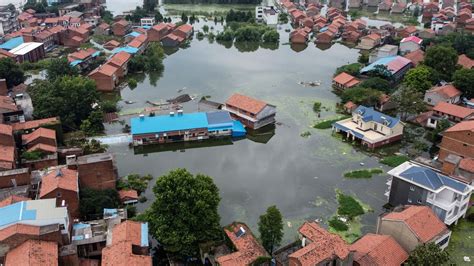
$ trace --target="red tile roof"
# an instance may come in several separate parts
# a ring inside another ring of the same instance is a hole
[[[0,202],[0,208],[13,204],[18,202],[30,200],[30,198],[25,197],[16,195],[12,195],[6,198],[1,201]]]
[[[474,120],[470,120],[472,121],[463,121],[447,129],[446,132],[466,131],[469,131],[474,132]]]
[[[13,130],[12,126],[4,124],[0,124],[0,134],[3,135],[13,136]]]
[[[412,205],[406,207],[403,211],[399,212],[392,212],[382,217],[382,220],[390,220],[401,221],[405,223],[418,238],[422,243],[427,243],[439,236],[446,233],[448,229],[444,223],[437,217],[430,207],[426,206],[416,206]]]
[[[269,255],[254,236],[250,230],[245,224],[241,223],[233,223],[225,228],[224,230],[227,236],[233,244],[238,251],[219,257],[216,260],[220,266],[251,265],[258,257],[267,256]],[[245,230],[245,234],[239,237],[235,234],[240,230],[241,226]]]
[[[15,161],[15,147],[9,146],[0,145],[0,161],[2,161],[12,163]],[[9,166],[8,169],[11,169],[11,166]],[[1,169],[1,165],[0,167]]]
[[[110,25],[104,22],[102,23],[97,27],[103,30],[108,30],[106,29],[110,28]]]
[[[112,46],[116,47],[120,46],[120,42],[119,42],[115,40],[111,40],[109,41],[103,45],[106,46]]]
[[[226,105],[230,105],[239,109],[242,110],[246,111],[252,114],[256,114],[263,110],[267,105],[268,104],[264,102],[247,96],[236,93],[235,92],[225,103]]]
[[[410,60],[415,66],[419,64],[420,62],[424,60],[424,51],[423,51],[420,49],[414,51],[404,55],[404,57]]]
[[[360,83],[360,82],[358,79],[351,75],[344,72],[340,73],[340,74],[333,78],[333,81],[337,83],[344,85],[342,86],[352,87]]]
[[[326,260],[332,260],[337,257],[343,260],[350,254],[349,245],[338,235],[330,233],[315,222],[305,222],[299,229],[300,233],[311,241],[311,243],[289,255],[289,258],[297,260],[302,265],[316,265]]]
[[[401,43],[408,42],[413,42],[417,44],[420,44],[424,41],[420,38],[415,36],[410,36],[405,38],[404,38],[400,41]]]
[[[7,265],[23,266],[38,265],[46,265],[51,266],[58,265],[58,247],[57,243],[53,242],[36,240],[29,240],[15,248],[9,251],[6,256],[5,263]]]
[[[474,109],[472,109],[448,103],[442,102],[438,102],[438,104],[432,109],[435,111],[450,115],[456,117],[463,119],[474,113]]]
[[[13,100],[13,99],[7,96],[0,96],[0,109],[5,109],[9,111],[18,111],[18,109]]]
[[[23,144],[27,144],[41,137],[45,138],[50,139],[56,140],[56,131],[51,129],[43,128],[38,128],[38,129],[29,134],[26,134],[22,135],[22,140]]]
[[[101,66],[92,71],[89,75],[89,76],[93,75],[97,73],[101,73],[102,74],[110,77],[114,75],[118,70],[119,69],[113,66],[108,64],[105,64]]]
[[[128,190],[122,190],[118,191],[120,199],[122,202],[128,200],[133,199],[137,200],[138,198],[138,194],[136,190],[130,189]]]
[[[433,88],[428,91],[430,92],[434,92],[438,93],[444,97],[447,98],[452,98],[458,96],[460,96],[462,93],[455,87],[451,84],[445,84],[447,85],[433,87]]]
[[[387,266],[398,266],[402,265],[404,261],[408,259],[409,255],[398,243],[392,236],[371,234],[369,233],[351,245],[350,249],[355,252],[354,257],[354,261],[360,265]]]
[[[188,33],[192,31],[193,30],[193,26],[192,26],[188,24],[184,24],[176,28],[177,31],[180,31],[184,33]]]
[[[467,171],[471,173],[474,173],[474,158],[465,158],[460,161],[459,168],[463,170]]]
[[[118,53],[117,53],[109,59],[108,63],[110,63],[114,66],[118,66],[121,67],[125,64],[131,59],[131,55],[129,53],[122,51]]]
[[[470,69],[474,67],[474,60],[471,59],[464,54],[463,54],[458,57],[458,61],[457,64],[461,65],[464,68]]]
[[[17,131],[24,130],[39,128],[41,126],[52,124],[59,122],[59,119],[55,117],[51,117],[53,118],[48,118],[35,120],[29,121],[22,123],[16,123],[12,124],[13,131]]]
[[[57,147],[55,146],[50,145],[46,144],[39,143],[27,149],[29,150],[26,151],[31,152],[37,150],[43,151],[49,153],[56,153],[57,151]]]
[[[50,171],[47,175],[43,176],[41,183],[40,194],[40,198],[42,198],[48,194],[56,189],[60,188],[60,189],[72,191],[77,192],[79,191],[78,182],[78,175],[77,171],[73,170],[63,167]]]
[[[376,34],[377,33],[372,33],[372,34],[362,37],[365,38],[369,38],[367,39],[377,40],[381,39],[380,35]]]
[[[118,25],[123,26],[125,27],[129,25],[129,24],[126,20],[122,19],[123,20],[120,20],[114,23],[112,26]]]
[[[68,59],[70,63],[71,62],[77,60],[83,60],[87,58],[92,56],[93,54],[97,52],[96,50],[92,48],[87,48],[89,49],[82,49],[78,51],[72,53],[68,55]]]

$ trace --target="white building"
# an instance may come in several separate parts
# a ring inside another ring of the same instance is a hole
[[[18,11],[15,9],[11,9],[7,6],[0,6],[0,36],[3,35],[13,32],[19,29],[19,24],[17,20],[18,15]]]
[[[456,180],[441,173],[436,170],[423,165],[412,162],[406,162],[388,172],[391,177],[387,180],[388,190],[385,195],[388,197],[388,201],[391,206],[410,205],[425,205],[430,207],[438,217],[442,221],[447,225],[451,225],[465,216],[469,205],[469,201],[473,188],[469,185]]]
[[[141,18],[140,21],[140,25],[143,27],[151,27],[155,25],[155,18],[149,17],[145,17],[147,18]]]
[[[369,63],[372,63],[382,58],[392,56],[396,56],[398,53],[398,47],[399,46],[386,44],[376,49],[372,52],[370,53],[369,58]]]
[[[268,25],[274,25],[278,24],[278,13],[276,9],[272,6],[257,6],[256,9],[256,21],[258,22],[265,23]]]
[[[400,54],[404,55],[405,54],[418,50],[421,48],[421,43],[422,45],[423,40],[415,36],[412,36],[404,38],[400,41]]]

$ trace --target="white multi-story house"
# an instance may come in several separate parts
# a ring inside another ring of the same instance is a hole
[[[0,6],[0,36],[13,32],[19,29],[19,24],[17,18],[19,14],[17,10],[14,7],[10,6]]]
[[[256,13],[256,21],[259,22],[265,23],[268,25],[274,25],[278,24],[278,13],[276,9],[272,6],[258,6],[257,5],[255,15]]]
[[[155,18],[151,17],[140,18],[140,23],[141,27],[153,27],[155,24]]]
[[[436,170],[423,165],[412,162],[406,162],[388,172],[390,176],[387,182],[388,188],[385,194],[388,198],[389,204],[394,207],[402,205],[425,205],[430,207],[438,217],[442,221],[447,225],[455,223],[461,218],[465,217],[473,187],[456,180],[441,173]]]
[[[370,148],[374,148],[391,143],[402,139],[404,124],[397,118],[392,117],[376,111],[371,107],[360,106],[352,113],[352,117],[344,120],[339,121],[333,124],[333,131],[338,132],[344,132],[347,136],[353,140],[359,139],[363,145]]]

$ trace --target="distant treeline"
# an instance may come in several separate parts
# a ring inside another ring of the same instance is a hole
[[[170,4],[260,4],[262,0],[165,0],[165,3]]]

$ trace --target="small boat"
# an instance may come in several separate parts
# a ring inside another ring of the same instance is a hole
[[[127,101],[123,101],[127,104],[132,104],[136,102],[127,100],[125,100]]]

